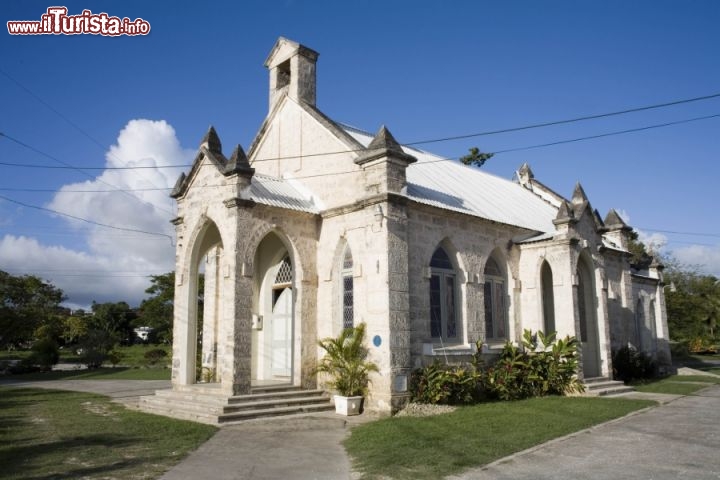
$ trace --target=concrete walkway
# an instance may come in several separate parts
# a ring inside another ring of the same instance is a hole
[[[552,441],[451,478],[456,479],[549,479],[562,478],[585,479],[720,479],[720,389],[720,384],[703,389],[692,396],[683,397],[671,395],[632,393],[626,397],[648,398],[661,402],[659,406]],[[341,445],[353,424],[373,420],[369,415],[344,418],[331,413],[304,417],[284,418],[224,427],[212,438],[163,476],[162,480],[191,480],[199,479],[228,480],[288,478],[293,479],[345,479],[358,477],[350,470],[350,462]],[[107,395],[119,401],[131,401],[136,397],[170,385],[167,381],[61,380],[23,383],[2,381],[0,385],[85,391]]]
[[[553,479],[559,478],[586,479],[636,479],[673,480],[681,478],[694,479],[719,479],[720,473],[720,386],[711,386],[689,396],[673,399],[663,395],[666,404],[565,437],[500,460],[487,466],[469,471],[452,479],[494,480]]]

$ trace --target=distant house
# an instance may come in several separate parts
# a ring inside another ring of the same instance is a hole
[[[654,264],[645,272],[631,271],[628,250],[628,227],[613,209],[601,218],[578,183],[567,198],[538,181],[526,163],[510,181],[424,151],[399,145],[385,126],[372,135],[332,120],[316,107],[316,51],[281,37],[264,63],[269,73],[269,111],[247,153],[239,145],[227,156],[213,127],[202,141],[192,168],[179,179],[172,194],[178,204],[174,335],[172,380],[175,391],[191,390],[196,383],[211,383],[216,392],[227,396],[251,392],[255,385],[281,384],[309,388],[316,387],[317,340],[364,321],[368,327],[370,356],[381,368],[372,378],[370,409],[392,411],[408,400],[407,384],[411,370],[437,359],[466,360],[480,338],[490,354],[499,352],[505,341],[518,341],[524,329],[555,331],[581,339],[581,378],[612,377],[612,351],[630,343],[647,352],[664,365],[670,362],[661,265]],[[204,302],[198,307],[198,274],[205,270]]]
[[[134,332],[137,338],[138,338],[143,341],[148,341],[148,339],[151,333],[155,330],[151,327],[145,326],[141,326],[143,327],[134,328]]]

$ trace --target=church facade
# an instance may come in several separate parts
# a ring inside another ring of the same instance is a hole
[[[612,351],[630,344],[649,353],[662,365],[670,362],[661,265],[654,264],[642,272],[630,269],[628,246],[630,228],[612,209],[603,219],[593,207],[579,183],[567,199],[537,180],[527,164],[510,181],[426,152],[399,145],[385,126],[372,135],[331,120],[316,107],[316,51],[280,37],[264,63],[269,73],[269,112],[247,152],[237,145],[227,157],[217,133],[211,128],[202,141],[191,170],[180,177],[172,193],[178,204],[174,335],[172,377],[174,390],[209,384],[226,396],[250,393],[256,385],[318,386],[313,370],[322,354],[316,341],[364,321],[367,325],[369,356],[381,369],[373,375],[368,407],[382,411],[394,410],[407,401],[410,371],[435,360],[454,362],[468,359],[480,339],[487,354],[498,353],[506,341],[519,341],[524,328],[577,336],[581,343],[581,378],[612,377]]]

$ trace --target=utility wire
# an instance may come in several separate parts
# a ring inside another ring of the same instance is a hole
[[[29,208],[52,213],[98,226],[122,231],[138,233],[155,236],[160,236],[168,238],[172,246],[174,246],[173,238],[169,235],[157,232],[153,232],[137,229],[106,224],[98,222],[92,220],[77,216],[40,206],[29,204],[12,199],[2,195],[0,195],[0,199],[28,208]]]
[[[103,153],[105,153],[107,147],[101,143],[78,125],[48,103],[1,68],[0,69],[0,73],[10,80],[40,103],[58,116],[76,130],[100,148]],[[117,157],[111,150],[107,150],[107,153],[118,161],[122,163],[122,160]],[[151,185],[153,183],[145,178]]]
[[[84,168],[72,165],[49,154],[38,149],[4,133],[0,131],[0,137],[4,137],[21,146],[61,164],[63,166],[46,166],[43,168],[52,168],[71,169],[79,172],[94,181],[100,182],[116,191],[121,192],[133,199],[142,203],[153,207],[168,214],[172,215],[175,213],[171,211],[144,200],[123,189],[101,179],[93,176],[83,170],[98,170],[96,169],[105,170],[102,168]],[[31,168],[40,168],[35,166],[34,166]],[[12,166],[21,166],[21,164]]]
[[[535,145],[499,150],[487,153],[494,155],[540,148],[545,148],[558,145],[620,135],[704,120],[718,118],[720,114],[714,114],[635,128],[616,131]],[[64,164],[64,166],[57,166],[37,164],[24,164],[8,162],[0,162],[0,165],[27,168],[60,169],[106,170],[162,169],[169,168],[187,168],[193,164],[182,164],[158,166],[112,167],[80,167],[67,164],[0,131],[0,135],[18,144]],[[257,159],[252,162],[274,161],[323,156],[333,155],[368,150],[364,148],[355,150],[348,150],[302,155],[285,156]],[[461,157],[455,157],[419,162],[414,165],[421,165],[446,161],[457,160]],[[295,178],[305,178],[336,175],[337,173],[328,173]],[[339,173],[354,173],[358,171]],[[429,153],[423,151],[417,150],[422,153]],[[209,162],[202,165],[210,165]]]
[[[720,93],[669,102],[600,114],[577,117],[570,119],[532,124],[524,126],[483,132],[425,140],[417,141],[404,144],[408,146],[449,141],[454,140],[507,133],[572,123],[594,119],[604,118],[636,112],[643,111],[711,99],[720,97]]]

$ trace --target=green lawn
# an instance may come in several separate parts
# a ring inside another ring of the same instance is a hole
[[[49,390],[1,388],[0,396],[0,478],[11,480],[88,478],[93,479],[150,479],[158,477],[213,435],[215,427],[161,417],[128,410],[105,397],[92,394]]]
[[[576,397],[546,397],[513,402],[488,403],[460,408],[452,413],[422,418],[394,417],[355,427],[344,444],[353,459],[354,467],[367,478],[433,479],[457,473],[472,467],[477,467],[557,437],[565,435],[655,404],[654,402],[638,400]]]
[[[633,386],[637,391],[651,393],[657,393],[681,395],[689,395],[699,390],[708,386],[707,384],[716,384],[720,383],[720,378],[700,375],[694,376],[675,375],[665,378],[633,384]],[[706,384],[694,383],[692,382],[702,382]]]

